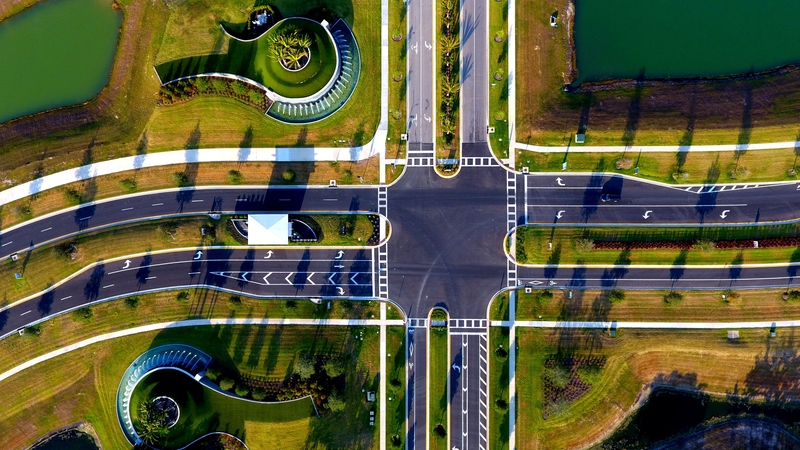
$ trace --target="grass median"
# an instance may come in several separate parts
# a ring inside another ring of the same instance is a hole
[[[509,327],[489,327],[489,349],[490,353],[489,370],[490,383],[489,390],[490,395],[489,416],[489,448],[501,450],[509,449],[509,361],[508,357],[509,341]]]
[[[676,386],[694,392],[711,392],[749,397],[745,400],[755,405],[762,404],[763,397],[779,390],[783,404],[797,398],[800,393],[793,383],[798,376],[793,370],[787,377],[779,376],[786,364],[797,364],[793,356],[786,360],[781,355],[796,355],[799,347],[788,330],[779,330],[776,338],[770,338],[767,330],[742,330],[738,340],[727,340],[726,331],[683,331],[621,330],[614,339],[599,331],[518,329],[519,354],[516,374],[518,406],[517,431],[517,447],[523,449],[583,448],[608,436],[627,416],[647,383],[656,386]],[[692,425],[703,425],[703,416]],[[773,363],[771,358],[780,358],[782,363]]]
[[[428,355],[428,369],[429,385],[428,396],[429,400],[428,419],[429,424],[428,431],[431,450],[448,450],[449,423],[448,404],[449,394],[448,390],[449,358],[449,335],[447,326],[429,327]]]
[[[494,132],[488,135],[490,140],[490,145],[496,157],[503,159],[509,158],[508,94],[509,96],[508,77],[508,0],[489,1],[489,68],[491,78],[489,88],[489,126],[495,128]]]
[[[406,333],[405,327],[391,326],[387,328],[387,351],[389,360],[387,366],[388,371],[387,402],[386,428],[388,446],[392,448],[405,448],[407,432],[406,427]]]
[[[121,226],[80,235],[21,254],[17,262],[10,259],[0,265],[0,278],[14,281],[0,285],[0,297],[3,303],[7,304],[37,293],[95,262],[126,255],[178,248],[191,248],[201,246],[238,246],[243,245],[229,231],[226,225],[229,217],[225,216],[219,221],[204,217],[185,217],[160,220]],[[298,246],[329,245],[365,245],[373,232],[372,224],[365,215],[309,215],[320,225],[324,238],[315,243],[294,243]],[[343,219],[352,232],[342,236],[339,231]],[[205,235],[201,234],[201,226],[207,230]],[[19,273],[22,278],[16,279],[14,273]]]
[[[790,246],[800,234],[800,225],[786,225],[742,227],[652,228],[580,228],[527,226],[518,228],[516,236],[516,259],[521,264],[597,264],[623,266],[642,264],[673,266],[708,264],[736,267],[744,264],[800,262],[800,247]],[[785,241],[785,247],[755,248],[753,241],[766,240],[780,246]],[[746,245],[747,248],[715,248],[729,241],[738,241],[737,247]],[[637,249],[636,245],[642,245],[649,242],[660,242],[656,249]],[[612,244],[617,250],[601,249]]]
[[[408,38],[406,34],[407,28],[407,6],[405,0],[389,0],[389,27],[391,40],[389,44],[389,74],[390,78],[389,87],[389,117],[386,150],[386,159],[405,158],[406,154],[406,142],[400,139],[401,135],[406,133],[406,117],[407,107],[406,103]]]
[[[173,329],[144,333],[105,341],[55,358],[5,380],[2,385],[15,391],[15,395],[4,396],[0,401],[0,445],[4,448],[22,448],[39,437],[67,423],[87,421],[93,425],[101,439],[104,448],[129,448],[128,444],[121,432],[116,415],[115,401],[117,388],[123,372],[134,359],[149,348],[169,343],[179,343],[191,345],[209,354],[216,361],[235,370],[240,375],[253,378],[282,379],[293,372],[293,363],[300,354],[339,354],[346,350],[351,357],[346,373],[343,396],[346,403],[346,412],[324,413],[321,418],[309,418],[285,422],[264,417],[244,423],[244,429],[228,430],[243,438],[250,448],[270,448],[275,445],[298,449],[314,446],[325,448],[378,448],[377,427],[368,426],[366,410],[374,406],[366,402],[361,388],[374,389],[377,385],[379,354],[377,327],[221,326],[206,326],[181,329]],[[6,347],[10,341],[3,341],[0,346]]]

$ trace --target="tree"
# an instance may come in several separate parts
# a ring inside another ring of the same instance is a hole
[[[135,308],[139,306],[140,300],[139,296],[132,296],[127,298],[126,297],[125,303],[128,307],[133,308]]]
[[[334,392],[327,399],[327,406],[331,412],[338,412],[343,411],[346,407],[346,401],[340,397],[338,393]]]
[[[337,357],[328,359],[323,366],[323,368],[326,372],[329,377],[334,378],[338,377],[345,372],[345,366],[344,361],[340,358]]]
[[[446,97],[450,97],[455,95],[459,92],[460,88],[460,83],[453,77],[445,77],[442,81],[442,92]]]
[[[188,291],[181,291],[176,295],[176,299],[179,301],[185,301],[189,300],[190,296],[190,295]]]
[[[220,381],[219,385],[221,389],[228,391],[232,388],[233,388],[235,384],[233,380],[229,378],[224,378]]]
[[[443,53],[447,54],[457,49],[460,45],[459,38],[454,35],[445,35],[440,40],[440,45],[442,49]]]
[[[249,393],[250,392],[249,388],[243,385],[237,385],[235,389],[236,396],[237,395],[241,397],[246,397]]]
[[[135,428],[140,438],[145,442],[149,444],[154,444],[165,437],[169,431],[167,411],[157,407],[151,400],[143,400],[139,403],[138,416]]]
[[[232,83],[231,87],[233,91],[236,95],[240,95],[244,94],[247,90],[247,85],[242,82],[238,81]]]
[[[263,401],[266,397],[267,393],[265,389],[261,387],[257,387],[252,390],[252,395],[253,399],[260,401]]]
[[[301,355],[295,363],[294,368],[294,372],[300,376],[300,378],[304,380],[310,378],[315,372],[315,361],[313,357],[309,355]]]

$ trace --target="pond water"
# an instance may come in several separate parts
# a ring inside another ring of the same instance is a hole
[[[71,430],[59,434],[50,439],[45,442],[35,446],[31,450],[99,450],[92,437],[82,431],[76,430]]]
[[[0,123],[16,118],[57,107],[81,103],[95,97],[108,82],[118,40],[118,31],[122,22],[122,12],[113,9],[111,0],[45,0],[7,19],[0,22]]]
[[[800,12],[800,0],[771,0],[767,3],[748,0],[577,0],[574,31],[578,76],[573,84],[604,79],[633,78],[675,78],[727,76],[768,70],[800,61],[800,29],[795,22]]]

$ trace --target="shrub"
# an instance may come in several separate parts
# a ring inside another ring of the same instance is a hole
[[[241,297],[237,296],[238,295],[234,295],[229,297],[228,303],[228,307],[233,310],[237,310],[241,307],[242,303]]]
[[[327,399],[327,406],[331,412],[341,412],[346,408],[346,404],[345,400],[341,398],[338,394],[334,392]]]
[[[30,336],[36,336],[36,337],[40,336],[42,332],[42,328],[41,324],[35,324],[29,326],[25,328],[25,335]]]
[[[244,94],[247,90],[247,85],[241,82],[237,81],[236,81],[231,84],[231,88],[236,95],[240,95]]]
[[[345,372],[345,364],[342,359],[337,357],[328,359],[323,366],[324,371],[325,370],[329,377],[335,378],[341,375]]]
[[[592,251],[594,248],[594,242],[592,239],[584,238],[580,238],[575,240],[575,247],[577,252],[582,253],[586,253]]]
[[[132,296],[125,299],[125,305],[131,308],[135,308],[139,306],[140,300],[139,296]]]
[[[185,172],[177,172],[173,173],[173,180],[178,186],[179,187],[186,187],[192,185],[191,181],[188,176]]]
[[[282,176],[284,181],[287,182],[293,182],[296,177],[296,173],[292,170],[288,169],[283,172]]]
[[[238,185],[242,183],[243,179],[243,176],[241,172],[237,170],[230,170],[227,175],[228,180],[230,184]]]
[[[178,223],[174,221],[166,221],[168,222],[161,223],[158,227],[160,231],[164,234],[164,237],[167,237],[173,240],[175,240],[177,236],[178,227]]]
[[[252,391],[252,398],[259,401],[263,401],[266,397],[267,393],[265,389],[261,387],[255,387]]]
[[[621,290],[611,290],[608,294],[608,299],[611,304],[614,304],[619,303],[623,301],[625,297],[625,292]]]
[[[562,366],[557,364],[552,367],[545,368],[544,372],[544,376],[554,385],[559,388],[563,388],[567,386],[571,379],[571,372],[566,368]]]
[[[227,391],[231,390],[234,386],[235,384],[233,380],[229,378],[223,378],[220,382],[219,384],[220,388]]]
[[[720,293],[724,296],[724,300],[727,304],[728,303],[734,302],[740,299],[740,294],[736,291],[729,289],[722,291],[722,293]]]
[[[195,84],[199,92],[203,92],[207,90],[209,86],[208,78],[200,77],[195,80]]]
[[[75,319],[89,321],[93,316],[93,311],[90,307],[86,306],[78,309],[73,312],[73,316]]]
[[[314,358],[309,355],[301,355],[295,363],[294,368],[294,373],[300,376],[300,378],[304,380],[310,378],[315,372],[315,362]]]
[[[396,435],[392,435],[391,439],[391,443],[393,447],[401,447],[402,441],[400,437],[401,436],[394,434]]]
[[[122,179],[119,184],[121,189],[126,192],[130,193],[136,191],[137,187],[137,183],[135,180],[131,179]]]
[[[787,300],[790,301],[800,301],[800,291],[796,290],[789,290]]]
[[[495,400],[494,405],[494,409],[498,412],[502,414],[507,412],[509,406],[507,401],[503,399],[499,398]]]
[[[431,320],[436,321],[443,321],[447,320],[447,314],[443,309],[437,308],[436,307],[431,314]]]
[[[286,307],[289,309],[296,309],[298,305],[296,300],[291,299],[286,301]]]
[[[602,371],[601,367],[595,364],[588,364],[580,366],[577,370],[577,374],[580,378],[584,382],[591,385],[596,384],[600,380],[602,375]]]
[[[241,385],[237,385],[235,389],[236,396],[237,395],[241,397],[246,397],[250,392],[249,388],[245,386]]]
[[[351,184],[353,181],[353,174],[351,170],[349,169],[345,169],[342,175],[342,183],[345,184]]]
[[[214,90],[218,93],[223,93],[227,90],[228,86],[228,84],[226,80],[222,79],[213,79],[211,84]]]
[[[81,203],[81,193],[76,190],[71,188],[67,188],[64,192],[65,198],[67,202],[71,204],[76,205]]]
[[[616,169],[621,170],[625,169],[625,170],[629,169],[633,167],[633,160],[630,158],[622,158],[618,160],[617,160],[615,164]]]
[[[713,241],[707,240],[701,240],[696,242],[693,246],[694,249],[700,251],[707,253],[713,251],[715,248],[715,244]]]
[[[264,94],[261,92],[256,90],[250,89],[252,90],[248,90],[247,95],[248,100],[252,103],[257,104],[257,105],[262,103],[264,99]]]
[[[77,256],[77,248],[73,242],[59,244],[53,247],[53,250],[57,259],[68,261],[69,260],[74,260]]]
[[[502,347],[498,347],[495,351],[496,356],[499,360],[504,361],[508,356],[508,351]]]
[[[684,295],[679,292],[675,291],[671,291],[664,296],[664,300],[665,302],[670,304],[677,303],[683,300],[683,296]]]
[[[176,298],[179,301],[188,301],[190,297],[190,295],[188,291],[181,291],[177,293]]]
[[[440,423],[435,426],[434,430],[436,434],[440,437],[444,438],[447,434],[446,429],[443,424]]]
[[[548,302],[552,300],[554,295],[553,295],[552,291],[548,290],[543,290],[545,291],[541,291],[538,295],[538,299],[543,302]]]
[[[210,380],[215,382],[219,380],[221,375],[220,371],[217,367],[213,366],[209,366],[206,370],[206,377]]]

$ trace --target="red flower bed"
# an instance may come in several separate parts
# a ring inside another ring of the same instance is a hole
[[[551,415],[559,412],[560,408],[577,400],[587,393],[592,386],[578,375],[579,368],[590,366],[601,370],[605,362],[605,356],[575,356],[577,357],[561,358],[551,357],[546,360],[544,365],[545,369],[543,376],[543,405],[542,416],[545,420]],[[552,372],[564,370],[565,379],[560,383],[556,380],[551,379]]]
[[[594,241],[594,250],[690,250],[697,242],[697,240],[680,240],[676,241],[664,240],[656,241]],[[719,240],[714,243],[714,248],[719,249],[739,249],[754,248],[753,242],[757,240],[759,248],[785,248],[800,247],[800,237],[778,237],[776,238],[753,239],[731,240]]]

